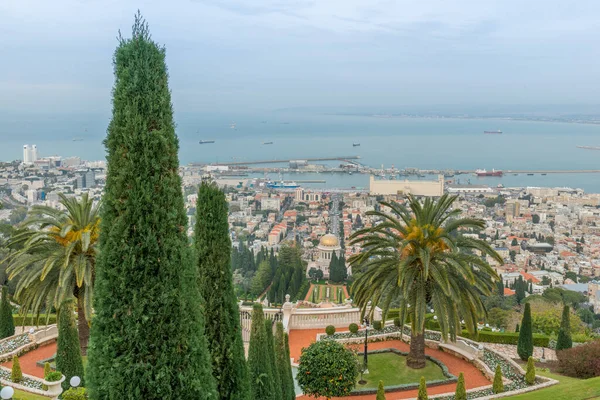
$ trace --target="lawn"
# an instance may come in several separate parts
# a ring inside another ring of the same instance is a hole
[[[357,384],[355,389],[368,388],[377,388],[380,380],[383,380],[385,386],[413,383],[418,383],[423,375],[427,381],[446,379],[440,367],[434,363],[428,360],[425,369],[414,370],[406,367],[406,357],[390,352],[384,353],[370,354],[368,358],[368,364],[369,374],[364,375],[364,379],[368,382],[364,385]],[[358,361],[362,363],[362,356],[360,356]]]
[[[19,390],[15,390],[15,394],[14,395],[13,400],[48,400],[51,398],[49,397],[42,396],[34,394],[33,394]]]
[[[558,380],[560,383],[545,389],[519,395],[508,397],[512,400],[545,400],[549,399],[554,400],[590,400],[600,398],[600,377],[583,380],[563,376],[548,372],[544,372],[538,371],[537,374]]]

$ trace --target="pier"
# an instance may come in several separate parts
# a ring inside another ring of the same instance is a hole
[[[353,156],[327,157],[319,158],[304,158],[282,159],[264,160],[246,161],[242,161],[222,162],[211,164],[209,165],[224,166],[239,166],[248,165],[265,164],[269,164],[288,163],[292,161],[316,162],[327,161],[343,161],[352,163],[356,163],[352,161],[360,159],[360,156],[355,155]],[[191,163],[192,166],[200,166],[207,165],[206,163]]]

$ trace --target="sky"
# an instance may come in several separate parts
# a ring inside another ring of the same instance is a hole
[[[462,106],[488,104],[597,104],[600,85],[600,0],[525,0],[199,0],[139,1],[121,0],[1,0],[0,9],[0,113],[109,113],[113,80],[112,59],[119,30],[128,37],[135,13],[139,9],[149,24],[153,39],[166,46],[174,107],[178,112],[249,112],[299,107],[348,107],[446,104]]]

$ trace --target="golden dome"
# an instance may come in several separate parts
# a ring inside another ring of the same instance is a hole
[[[339,242],[336,236],[332,234],[327,234],[322,237],[320,241],[320,245],[330,247],[337,247],[339,246]]]

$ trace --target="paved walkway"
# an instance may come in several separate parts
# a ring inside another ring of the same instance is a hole
[[[19,357],[19,362],[23,373],[41,378],[44,378],[44,368],[37,365],[36,362],[52,357],[56,352],[56,341],[49,344],[43,345]],[[12,369],[12,361],[4,363],[1,365]]]
[[[484,345],[489,348],[498,352],[499,353],[512,359],[518,359],[517,346],[515,345],[501,344],[485,343]],[[545,360],[552,361],[558,360],[557,359],[555,350],[546,348],[542,351],[543,347],[534,347],[533,357],[537,359],[541,359],[543,353]]]
[[[438,350],[426,349],[426,354],[435,357],[444,363],[448,368],[451,373],[457,376],[460,372],[464,372],[466,387],[469,389],[489,385],[490,381],[474,366],[468,362]],[[290,333],[290,355],[294,360],[297,363],[302,347],[306,347],[316,340],[316,334],[325,332],[322,328],[313,330],[292,330]],[[369,349],[395,348],[407,352],[409,351],[409,345],[399,340],[392,341],[369,343]],[[386,400],[394,400],[415,398],[418,394],[418,390],[413,390],[391,393],[386,393]],[[447,384],[439,386],[428,388],[428,395],[451,392],[455,392],[456,384]],[[347,400],[375,400],[377,395],[362,395],[332,399]],[[306,396],[297,397],[298,400],[307,400],[314,399]],[[322,400],[326,398],[319,398]]]

